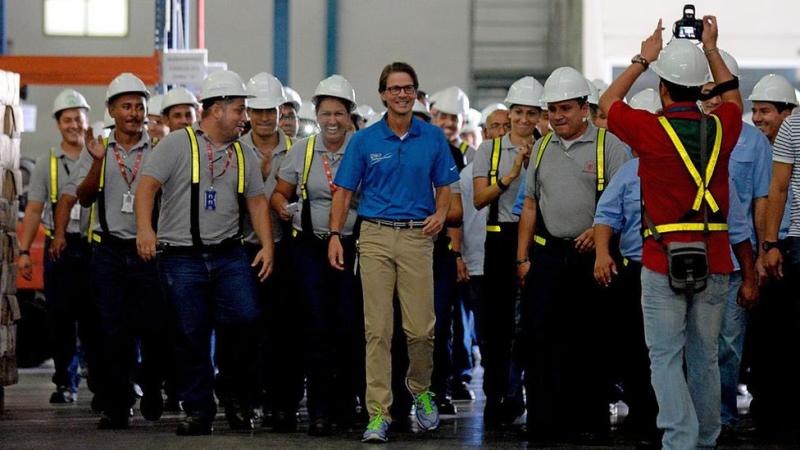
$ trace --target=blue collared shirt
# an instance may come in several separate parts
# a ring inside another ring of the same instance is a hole
[[[621,233],[620,240],[620,251],[623,257],[640,262],[642,254],[640,180],[638,176],[639,158],[627,162],[620,168],[603,193],[598,203],[596,210],[594,224],[602,224],[610,226],[615,232]],[[727,222],[729,229],[729,241],[734,244],[750,239],[752,232],[752,226],[746,215],[746,211],[739,199],[735,185],[731,182],[731,186],[729,190],[730,204]],[[735,269],[739,269],[737,261],[733,258]]]
[[[753,203],[755,199],[767,197],[768,193],[771,175],[771,151],[769,142],[763,133],[753,126],[743,122],[742,130],[736,145],[732,152],[729,163],[729,174],[732,183],[736,188],[741,205],[745,210],[745,217],[753,218]],[[752,237],[753,242],[756,242],[755,232]]]
[[[441,129],[413,117],[409,131],[402,139],[389,128],[385,118],[374,125],[357,132],[350,141],[335,178],[335,184],[351,191],[356,191],[360,186],[361,194],[358,212],[362,217],[395,220],[422,220],[435,212],[434,188],[447,186],[459,180],[459,172],[451,154],[448,142]]]

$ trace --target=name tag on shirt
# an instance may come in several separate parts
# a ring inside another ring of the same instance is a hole
[[[213,188],[210,188],[205,191],[205,209],[211,211],[216,210],[217,205],[217,201],[216,192]]]
[[[134,194],[127,192],[123,196],[121,211],[123,213],[131,214],[135,211],[133,210],[134,198]]]

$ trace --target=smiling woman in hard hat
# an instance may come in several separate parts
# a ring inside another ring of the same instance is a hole
[[[544,85],[542,100],[546,102],[552,131],[536,142],[525,182],[525,196],[520,218],[517,254],[517,272],[526,289],[523,298],[523,339],[526,352],[526,390],[528,397],[528,431],[530,439],[545,441],[567,437],[592,440],[609,434],[607,391],[603,369],[606,346],[602,345],[606,312],[603,295],[592,276],[594,261],[593,219],[597,200],[608,182],[629,156],[621,140],[591,122],[588,98],[592,91],[588,81],[574,68],[562,67],[553,71]]]
[[[489,208],[485,249],[484,274],[485,282],[476,326],[482,331],[479,336],[484,370],[483,389],[488,401],[484,410],[484,423],[491,428],[512,421],[524,412],[521,401],[514,402],[506,400],[509,388],[509,374],[511,359],[511,345],[514,326],[514,308],[518,285],[514,277],[518,218],[512,211],[521,176],[525,173],[531,148],[538,134],[535,127],[541,110],[541,85],[533,77],[527,76],[516,81],[509,89],[504,103],[508,107],[511,125],[509,134],[483,143],[478,150],[473,164],[474,190],[474,204],[477,209]]]
[[[329,227],[331,200],[337,189],[333,182],[350,139],[351,115],[355,107],[355,93],[349,82],[339,75],[334,75],[319,82],[311,101],[315,107],[321,132],[297,142],[280,168],[277,185],[271,199],[272,206],[283,220],[292,222],[292,248],[294,264],[298,271],[302,312],[297,325],[302,329],[306,347],[303,354],[307,356],[307,393],[310,424],[308,434],[319,436],[330,435],[334,421],[345,431],[354,419],[358,367],[363,355],[360,344],[363,326],[358,306],[360,295],[354,271],[356,255],[354,231],[357,217],[357,201],[351,203],[344,225],[336,234],[344,249],[344,270],[337,270],[330,266],[327,259],[328,241],[332,233]]]
[[[94,382],[96,366],[96,321],[92,319],[92,296],[87,294],[89,287],[89,261],[91,249],[85,238],[89,220],[89,210],[76,205],[71,210],[67,233],[61,233],[62,240],[68,243],[68,250],[63,252],[56,259],[52,254],[44,260],[44,279],[49,335],[55,370],[52,380],[57,390],[50,396],[50,403],[59,404],[76,402],[80,379],[77,342],[80,335],[81,347],[89,364],[90,374]],[[54,236],[54,214],[63,188],[78,171],[78,162],[87,126],[87,113],[90,108],[83,95],[72,89],[65,89],[55,98],[52,113],[62,138],[62,142],[38,160],[29,184],[28,199],[19,240],[20,256],[17,265],[24,278],[31,279],[32,271],[30,247],[42,222],[46,230],[45,251],[49,252]]]

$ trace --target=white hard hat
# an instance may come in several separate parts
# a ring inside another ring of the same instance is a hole
[[[301,108],[297,111],[297,115],[299,119],[310,120],[315,121],[317,120],[315,110],[315,105],[311,102],[302,102]]]
[[[419,113],[424,115],[429,119],[433,118],[432,117],[431,112],[427,106],[417,99],[415,99],[414,104],[412,108],[412,113]]]
[[[181,87],[176,87],[164,95],[161,106],[161,114],[173,106],[180,105],[189,105],[198,108],[199,106],[196,97],[189,91],[185,88]]]
[[[494,103],[485,107],[481,112],[481,116],[480,125],[483,126],[486,122],[491,114],[498,110],[508,111],[508,108],[502,103]]]
[[[596,78],[590,81],[598,90],[601,94],[610,86],[604,80],[599,78]]]
[[[599,105],[600,90],[593,82],[587,79],[588,87],[590,92],[587,100],[589,104],[595,105]]]
[[[480,122],[482,117],[481,112],[475,109],[470,108],[465,118],[464,123],[460,131],[461,133],[476,132],[480,132]]]
[[[159,95],[154,95],[149,98],[147,102],[147,115],[153,115],[160,116],[162,111],[163,95],[157,94]]]
[[[383,119],[385,113],[383,112],[381,113],[377,113],[370,119],[367,122],[363,128],[367,128],[379,122]],[[428,114],[430,114],[429,111]]]
[[[282,84],[276,77],[269,73],[261,72],[252,77],[248,82],[246,88],[251,97],[246,100],[247,107],[254,109],[269,109],[276,108],[286,102]]]
[[[285,100],[284,104],[291,103],[295,111],[299,111],[303,103],[303,102],[298,92],[288,86],[283,86],[283,89]]]
[[[445,90],[439,90],[429,95],[429,100],[428,104],[431,108],[438,100],[444,91]]]
[[[469,110],[469,100],[465,92],[456,86],[451,86],[438,93],[437,99],[435,105],[437,110],[447,114],[459,115],[463,117]]]
[[[66,109],[77,108],[83,108],[89,111],[91,109],[84,96],[74,89],[65,89],[58,94],[54,100],[52,113],[55,118],[55,114]]]
[[[505,106],[510,107],[515,104],[527,106],[542,107],[541,99],[543,91],[542,85],[532,76],[525,76],[516,81],[510,86],[506,97],[504,101]]]
[[[112,128],[115,126],[115,122],[111,115],[110,114],[107,108],[104,111],[104,117],[103,122],[104,128]]]
[[[786,103],[797,106],[798,102],[795,90],[786,78],[775,74],[768,74],[760,79],[755,85],[751,94],[747,99],[751,101],[770,102]]]
[[[691,87],[701,86],[706,83],[708,68],[707,60],[703,52],[696,45],[685,39],[673,39],[660,51],[658,59],[651,66],[654,72],[663,79],[680,86]]]
[[[368,120],[373,117],[376,113],[370,105],[366,104],[362,104],[355,109],[354,113],[365,120]]]
[[[585,78],[576,69],[569,67],[561,67],[554,70],[545,82],[542,99],[546,103],[554,103],[577,98],[588,97],[590,93],[589,85]]]
[[[663,109],[659,93],[654,88],[646,88],[631,97],[629,104],[632,108],[644,110],[648,111],[654,114]]]
[[[106,96],[106,104],[112,98],[118,95],[126,93],[138,93],[142,95],[146,98],[150,96],[149,92],[143,82],[133,74],[128,72],[126,72],[119,75],[111,81],[107,89]]]
[[[315,90],[314,95],[311,100],[317,108],[319,97],[326,96],[333,97],[345,100],[349,103],[350,112],[352,112],[356,105],[355,96],[355,92],[352,86],[345,78],[337,74],[335,74],[320,81]]]
[[[727,67],[733,76],[738,77],[740,76],[740,72],[739,68],[738,63],[734,57],[725,51],[721,49],[719,49],[720,56]],[[713,82],[714,80],[709,67],[707,74],[706,82]]]
[[[208,99],[216,98],[235,97],[253,97],[246,90],[245,86],[241,78],[237,73],[227,70],[221,70],[211,74],[204,80],[201,92],[201,96],[204,101]]]

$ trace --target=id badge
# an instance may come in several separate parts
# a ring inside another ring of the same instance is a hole
[[[123,213],[127,213],[131,214],[135,211],[133,209],[134,199],[134,195],[130,192],[126,192],[123,196],[121,211]]]
[[[205,192],[205,209],[211,211],[216,210],[217,204],[216,192],[213,187],[209,187]]]
[[[80,220],[81,216],[81,207],[79,203],[76,203],[72,208],[70,212],[70,220]]]

